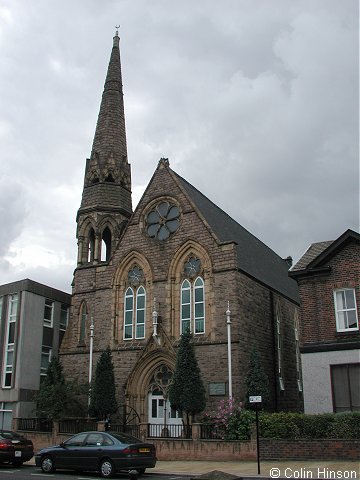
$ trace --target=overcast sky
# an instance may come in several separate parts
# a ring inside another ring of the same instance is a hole
[[[296,260],[312,242],[336,239],[348,228],[359,229],[358,46],[358,0],[352,0],[103,0],[0,0],[0,220],[0,284],[28,278],[69,292],[76,261],[76,213],[81,201],[85,163],[90,154],[115,27],[119,23],[129,161],[132,165],[133,201],[135,206],[162,157],[169,157],[171,167],[282,257],[290,255]]]

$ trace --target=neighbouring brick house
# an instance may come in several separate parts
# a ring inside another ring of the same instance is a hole
[[[136,209],[132,212],[130,168],[127,154],[119,44],[119,36],[115,35],[91,155],[86,164],[82,201],[77,217],[78,261],[74,276],[71,317],[61,350],[61,359],[67,376],[86,382],[88,378],[90,324],[94,323],[94,363],[107,346],[111,347],[116,379],[118,402],[133,407],[142,421],[157,423],[181,421],[166,400],[169,381],[174,370],[176,353],[181,333],[188,329],[193,333],[196,354],[207,393],[207,408],[213,408],[218,400],[228,397],[228,371],[226,311],[229,303],[232,323],[231,338],[233,393],[236,400],[243,401],[246,393],[246,380],[250,351],[256,345],[270,381],[271,407],[275,410],[301,410],[303,403],[296,333],[299,300],[297,283],[288,276],[288,264],[191,185],[171,169],[167,159],[161,159]]]
[[[348,230],[337,239],[333,241],[318,242],[311,245],[297,263],[291,268],[289,275],[298,281],[301,303],[300,331],[302,368],[304,391],[304,404],[306,413],[338,412],[353,410],[360,410],[360,355],[359,316],[360,294],[359,286],[360,272],[360,234],[352,230]]]

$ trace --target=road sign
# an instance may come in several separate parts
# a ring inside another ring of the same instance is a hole
[[[249,396],[249,403],[261,403],[262,401],[262,397],[260,396]]]

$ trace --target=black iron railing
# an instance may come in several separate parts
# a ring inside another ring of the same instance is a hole
[[[42,418],[19,418],[18,421],[18,430],[29,431],[47,432],[51,432],[53,428],[53,423],[51,420]]]
[[[209,439],[209,440],[213,439],[214,440],[223,440],[225,435],[225,428],[216,424],[201,424],[200,427],[200,438],[205,440]]]
[[[85,431],[97,431],[97,422],[93,420],[81,419],[68,419],[59,421],[59,433],[74,434]]]
[[[148,424],[148,437],[151,438],[192,438],[192,425],[187,426],[182,424]]]

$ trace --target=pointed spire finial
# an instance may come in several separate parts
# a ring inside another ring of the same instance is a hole
[[[118,30],[120,27],[120,23],[119,25],[115,25],[116,30],[115,35],[113,38],[113,46],[119,46],[119,39]]]

